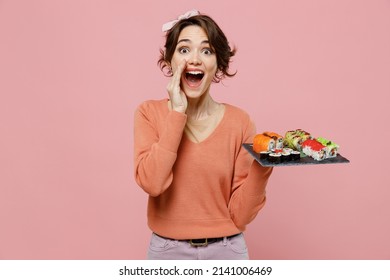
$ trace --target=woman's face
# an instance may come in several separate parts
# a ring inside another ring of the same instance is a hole
[[[185,59],[186,61],[186,65],[181,76],[181,87],[188,98],[198,98],[207,92],[208,93],[211,83],[217,71],[217,60],[216,55],[212,50],[209,43],[208,38],[204,30],[200,27],[196,25],[186,27],[181,31],[171,63],[172,71],[174,73],[178,65]]]

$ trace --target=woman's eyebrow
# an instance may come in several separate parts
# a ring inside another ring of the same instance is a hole
[[[190,43],[193,42],[189,39],[182,39],[178,41],[177,44],[181,43],[182,42]],[[209,44],[209,41],[207,40],[205,40],[200,43],[202,44]]]

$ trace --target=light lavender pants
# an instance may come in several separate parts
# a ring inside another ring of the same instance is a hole
[[[150,260],[230,260],[245,260],[249,259],[246,243],[242,233],[233,237],[225,237],[223,240],[212,243],[205,246],[192,246],[188,241],[174,240],[165,238],[152,233],[149,247],[147,257]]]

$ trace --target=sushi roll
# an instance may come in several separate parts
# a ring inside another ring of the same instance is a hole
[[[310,137],[311,134],[308,132],[301,129],[297,129],[295,130],[291,130],[286,132],[285,135],[285,139],[287,139],[287,140],[291,139],[296,136],[306,137]]]
[[[281,153],[281,162],[286,162],[291,161],[292,157],[291,158],[291,153],[287,151],[285,151]]]
[[[315,139],[306,139],[302,144],[302,151],[308,156],[309,156],[318,161],[324,160],[326,157],[326,147]]]
[[[266,131],[268,132],[264,132],[263,134],[272,138],[275,140],[275,148],[276,150],[280,150],[283,149],[283,143],[284,141],[283,136],[280,135],[274,132],[272,132]]]
[[[331,158],[336,157],[338,153],[339,145],[338,145],[333,142],[322,137],[319,137],[315,139],[326,147],[326,156],[327,158]]]
[[[296,161],[294,160],[299,160],[300,158],[300,152],[298,151],[293,150],[291,153],[291,160]]]
[[[284,144],[288,147],[295,150],[302,151],[302,144],[305,140],[310,139],[312,139],[311,134],[301,129],[299,129],[295,130],[287,131],[284,138]]]
[[[254,137],[253,144],[253,148],[254,152],[259,153],[263,151],[270,151],[274,149],[275,149],[275,142],[274,138],[268,136],[264,134],[258,134]]]
[[[270,152],[271,151],[261,151],[260,154],[260,159],[268,159]]]
[[[295,135],[295,131],[288,131],[285,133],[284,142],[284,146],[288,147],[292,149],[294,148],[293,143],[292,145],[292,140]]]
[[[291,144],[292,142],[292,147],[297,150],[301,151],[301,145],[304,140],[300,137],[302,136],[296,135],[298,136],[294,136],[292,139]]]
[[[286,140],[285,141],[285,145],[289,148],[295,150],[301,150],[301,144],[303,141],[301,137],[302,136],[296,135]]]
[[[271,153],[269,154],[269,158],[268,160],[273,163],[281,163],[281,153]]]

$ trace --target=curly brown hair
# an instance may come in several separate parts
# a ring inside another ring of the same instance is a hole
[[[236,50],[235,48],[231,49],[228,41],[225,35],[218,25],[211,17],[201,14],[203,15],[198,15],[185,19],[183,19],[178,22],[167,32],[166,36],[165,51],[160,48],[160,57],[158,61],[158,65],[163,72],[165,67],[169,67],[171,61],[181,32],[186,27],[192,25],[196,25],[204,29],[208,37],[210,46],[216,55],[217,61],[217,71],[212,81],[217,83],[227,76],[228,77],[232,77],[237,73],[229,73],[229,64],[231,61],[231,57],[235,55]],[[172,72],[168,71],[167,76],[172,76]]]

